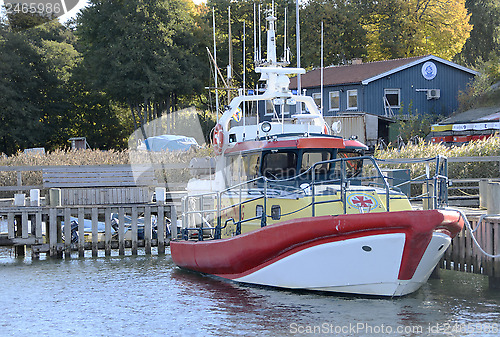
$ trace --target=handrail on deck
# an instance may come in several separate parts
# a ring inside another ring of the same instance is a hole
[[[183,226],[186,230],[184,233],[191,231],[199,231],[198,240],[203,240],[203,230],[214,230],[214,239],[220,238],[221,230],[227,227],[228,222],[232,221],[236,226],[236,235],[241,234],[241,224],[261,218],[261,227],[267,226],[267,219],[273,215],[267,215],[267,199],[277,197],[269,194],[269,184],[273,183],[275,188],[288,189],[292,190],[285,196],[296,194],[311,195],[311,202],[301,208],[285,214],[281,214],[281,217],[290,215],[311,207],[311,215],[316,217],[316,205],[341,201],[343,205],[343,213],[346,214],[347,192],[353,181],[367,181],[371,184],[375,183],[385,190],[386,211],[390,211],[390,195],[394,188],[400,190],[398,186],[420,182],[427,185],[426,192],[417,197],[433,201],[429,203],[432,208],[446,207],[448,202],[447,195],[448,180],[447,173],[447,157],[439,156],[422,160],[385,160],[367,156],[363,156],[347,158],[339,158],[317,162],[305,171],[291,178],[273,179],[263,176],[231,186],[220,191],[187,196],[182,199],[183,210],[182,214]],[[377,162],[382,162],[386,164],[415,164],[426,163],[426,173],[415,178],[397,185],[388,184],[391,178],[384,175]],[[376,171],[374,176],[363,176],[361,172],[356,176],[348,177],[346,164],[350,161],[361,161],[370,161]],[[322,200],[317,200],[316,186],[325,184],[338,183],[340,188],[340,199]],[[262,214],[242,220],[242,205],[261,199],[263,200]],[[330,164],[329,174],[335,174],[334,166],[338,162],[340,169],[337,179],[317,180],[316,168],[321,165]],[[250,189],[245,187],[259,182],[263,184],[263,189],[258,196],[248,199],[242,200],[242,193],[249,194]],[[206,213],[211,214],[213,218],[206,221],[216,221],[216,225],[212,227],[205,227],[202,220],[200,224],[189,220],[190,216],[198,213],[204,221]],[[299,182],[298,178],[311,175],[310,183],[304,183],[297,187],[279,184],[294,180]],[[237,218],[229,217],[223,227],[221,221],[222,212],[237,208],[238,212]],[[221,201],[223,194],[233,194],[238,201],[223,207]],[[216,201],[216,208],[204,209],[204,202],[208,196]],[[430,162],[435,162],[435,173],[431,175]],[[196,205],[197,201],[201,207],[197,210]],[[190,238],[186,233],[182,238]],[[279,197],[284,197],[281,193]]]

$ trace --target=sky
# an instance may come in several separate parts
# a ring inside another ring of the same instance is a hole
[[[72,9],[65,14],[60,17],[60,22],[64,22],[71,18],[76,16],[76,15],[80,10],[80,9],[84,7],[88,4],[88,0],[79,0],[77,5]],[[204,2],[206,2],[206,0],[193,0],[194,3],[198,4]],[[4,0],[0,0],[0,5],[3,6],[4,4]],[[29,1],[23,1],[27,3]],[[39,2],[34,2],[37,3]]]

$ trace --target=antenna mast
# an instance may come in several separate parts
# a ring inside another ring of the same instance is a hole
[[[230,104],[231,100],[231,95],[230,88],[232,88],[232,67],[233,63],[232,60],[233,60],[232,53],[232,44],[231,23],[231,18],[230,5],[228,8],[228,32],[229,52],[229,63],[227,71],[228,84],[227,97],[228,105]]]
[[[217,58],[216,51],[216,43],[215,22],[215,8],[213,8],[213,34],[214,54],[214,66],[215,84],[216,104],[216,119],[218,124],[219,122],[219,106],[218,87],[217,71],[216,56]]]
[[[253,30],[254,28],[253,37],[253,42],[254,46],[253,50],[254,58],[254,64],[258,63],[257,62],[257,49],[256,30],[256,5],[254,2],[253,7],[254,12],[253,21]]]
[[[321,111],[321,115],[323,116],[323,109],[324,104],[323,103],[323,92],[324,72],[324,24],[322,20],[321,25],[321,90],[321,107],[320,105]]]

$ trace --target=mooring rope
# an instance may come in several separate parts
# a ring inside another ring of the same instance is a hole
[[[466,226],[470,233],[474,243],[485,256],[492,258],[500,258],[500,254],[494,255],[491,254],[486,252],[481,246],[478,242],[474,234],[479,228],[486,217],[500,217],[500,214],[489,214],[491,215],[485,214],[481,215],[478,221],[478,223],[475,229],[473,229],[463,211],[453,208],[446,208],[446,210],[448,210],[457,211],[461,216],[464,220]]]

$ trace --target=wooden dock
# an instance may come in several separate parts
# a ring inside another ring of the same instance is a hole
[[[464,226],[463,230],[454,238],[451,245],[440,262],[439,266],[444,269],[480,274],[488,276],[491,289],[492,288],[500,289],[500,258],[493,258],[489,257],[482,252],[480,250],[474,242],[470,231]],[[467,217],[473,230],[477,228],[474,235],[478,243],[488,254],[495,255],[500,255],[500,216],[486,217],[478,227],[479,214],[469,215]]]
[[[17,256],[25,256],[26,248],[30,246],[32,257],[37,258],[40,253],[45,253],[52,257],[70,257],[72,251],[78,251],[79,256],[83,258],[85,250],[92,250],[92,256],[98,256],[98,250],[103,248],[106,256],[111,255],[111,249],[118,249],[120,255],[125,255],[125,249],[130,249],[132,255],[136,255],[139,247],[145,247],[145,254],[151,254],[151,247],[156,246],[159,254],[165,253],[165,247],[169,244],[168,225],[169,220],[177,218],[175,205],[170,204],[147,204],[96,205],[67,207],[35,207],[31,206],[5,207],[0,208],[0,216],[7,221],[7,233],[0,236],[0,246],[14,246]],[[64,239],[74,237],[76,232],[78,240]],[[91,224],[89,229],[84,227],[86,222]],[[70,225],[73,218],[75,226]],[[115,221],[111,218],[115,214]]]

